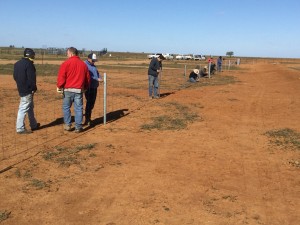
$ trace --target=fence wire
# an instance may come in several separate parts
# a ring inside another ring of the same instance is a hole
[[[33,150],[38,146],[53,146],[70,139],[76,138],[76,134],[70,136],[68,132],[64,131],[63,126],[62,96],[56,92],[56,76],[38,76],[37,79],[38,92],[34,95],[34,112],[39,123],[41,123],[41,128],[29,135],[20,135],[16,133],[16,120],[19,103],[19,98],[14,80],[11,75],[1,75],[0,78],[0,109],[1,113],[0,128],[1,142],[0,147],[1,151],[0,156],[0,163],[7,160],[11,164],[10,160],[15,161],[30,151],[33,155]],[[118,62],[113,65],[103,67],[99,65],[99,71],[103,74],[105,71],[107,75],[107,83],[106,116],[107,124],[146,105],[148,98],[148,63],[137,66],[127,65],[119,65]],[[166,61],[160,79],[160,94],[163,96],[183,89],[191,85],[187,82],[189,73],[196,65],[203,66],[207,64],[206,62],[194,62],[187,64],[183,61],[172,63]],[[102,85],[99,86],[97,100],[93,111],[92,118],[97,126],[103,125],[104,110],[103,105],[104,98]],[[246,60],[242,59],[240,64],[252,64],[264,61],[251,59]],[[234,69],[235,61],[228,62],[223,64],[223,69]],[[28,118],[25,122],[28,128]],[[71,110],[73,117],[75,112]],[[88,128],[84,131],[88,132]]]

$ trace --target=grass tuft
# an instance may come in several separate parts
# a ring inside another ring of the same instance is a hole
[[[12,212],[9,212],[5,210],[6,211],[0,211],[0,223],[5,220],[8,219],[11,213]]]
[[[154,129],[161,130],[178,130],[186,128],[188,124],[194,122],[198,117],[197,113],[189,112],[192,110],[188,107],[180,104],[176,102],[170,102],[163,105],[166,109],[165,112],[171,112],[171,115],[163,115],[155,117],[152,118],[152,123],[148,124],[143,124],[140,129],[150,130]]]
[[[268,131],[264,134],[271,138],[270,142],[275,145],[281,147],[286,148],[290,148],[300,150],[300,133],[288,128],[283,128],[285,129],[281,129]]]

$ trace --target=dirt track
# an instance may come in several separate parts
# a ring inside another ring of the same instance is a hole
[[[216,225],[231,224],[298,225],[300,220],[300,185],[299,168],[289,162],[300,160],[299,150],[283,149],[270,144],[266,132],[272,130],[289,128],[300,132],[300,75],[298,71],[287,68],[280,64],[256,64],[241,66],[245,69],[230,73],[239,81],[233,84],[185,89],[169,95],[159,100],[148,100],[145,106],[116,121],[105,126],[100,126],[80,136],[73,134],[74,140],[66,144],[66,147],[97,143],[93,153],[83,151],[79,153],[80,163],[66,167],[62,167],[51,161],[46,161],[39,155],[0,175],[1,187],[0,211],[10,212],[9,218],[1,223],[6,224],[33,225],[37,224],[74,225],[80,224],[103,225],[129,225],[152,224],[179,225],[187,224]],[[185,129],[172,131],[142,130],[140,126],[149,122],[151,117],[164,113],[162,104],[174,101],[190,107],[200,117]],[[29,184],[29,177],[42,180],[47,184],[38,189]]]

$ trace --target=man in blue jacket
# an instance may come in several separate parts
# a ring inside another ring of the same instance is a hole
[[[95,65],[96,60],[97,62],[97,57],[95,53],[91,53],[90,55],[89,53],[87,60],[85,60],[85,62],[88,68],[90,76],[90,85],[88,89],[86,90],[85,95],[86,100],[85,115],[85,120],[84,124],[87,125],[91,126],[92,124],[91,117],[92,111],[94,107],[97,96],[97,89],[99,85],[99,81],[100,83],[102,80],[102,78],[98,71],[96,66]]]
[[[158,76],[159,74],[162,70],[162,60],[163,60],[166,58],[162,55],[160,55],[156,58],[152,58],[152,59],[149,65],[148,72],[149,93],[149,99],[152,99],[152,95],[153,93],[153,98],[159,98],[158,93],[159,83]]]
[[[37,90],[36,81],[36,69],[34,65],[33,59],[35,58],[35,52],[29,48],[24,49],[24,57],[20,60],[14,64],[14,68],[13,77],[16,82],[20,98],[21,96],[19,107],[17,118],[16,126],[16,130],[18,134],[27,134],[32,133],[33,130],[37,130],[41,125],[37,122],[34,113],[34,105],[33,98],[34,94]],[[31,129],[31,131],[26,129],[24,124],[26,114],[28,114],[29,121]]]

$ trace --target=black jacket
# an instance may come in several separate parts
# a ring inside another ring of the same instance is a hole
[[[149,75],[153,75],[151,76],[157,77],[158,75],[157,70],[161,69],[162,65],[162,64],[157,58],[153,58],[150,63],[149,65],[148,74]]]
[[[15,63],[14,66],[14,71],[13,75],[15,82],[16,80],[18,91],[20,96],[23,97],[36,91],[37,90],[36,81],[36,69],[32,61],[28,58],[22,58],[22,59]]]

